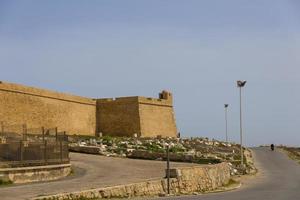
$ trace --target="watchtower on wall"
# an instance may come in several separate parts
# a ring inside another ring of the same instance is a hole
[[[159,99],[162,99],[167,100],[173,102],[173,98],[172,93],[169,92],[165,90],[164,90],[160,93],[159,94]]]
[[[132,136],[136,134],[141,137],[155,137],[159,135],[163,137],[177,137],[177,131],[173,106],[173,102],[172,93],[163,90],[159,95],[159,98],[139,97],[141,96],[129,97],[122,97],[114,99],[97,99],[97,115],[96,117],[97,131],[102,133],[103,135],[124,136]]]

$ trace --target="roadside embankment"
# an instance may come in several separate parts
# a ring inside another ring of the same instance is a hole
[[[210,165],[187,167],[180,167],[173,169],[171,169],[170,173],[171,177],[170,182],[170,194],[189,194],[195,192],[201,192],[212,191],[229,183],[230,177],[230,168],[229,164],[224,162],[219,164],[214,165]],[[128,184],[110,187],[101,188],[58,194],[46,196],[40,196],[33,199],[35,200],[68,200],[91,199],[114,198],[126,198],[133,197],[154,196],[165,195],[167,192],[167,178],[162,179],[150,180],[138,183]]]
[[[299,163],[300,165],[300,148],[298,147],[291,147],[281,146],[278,148],[289,156],[289,158],[290,158],[295,161]]]

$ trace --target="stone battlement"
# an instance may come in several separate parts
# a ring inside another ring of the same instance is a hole
[[[92,99],[74,95],[53,91],[26,86],[19,84],[10,83],[6,82],[0,81],[0,91],[15,93],[32,96],[44,98],[54,99],[57,100],[71,102],[84,104],[96,106],[96,101]]]
[[[138,96],[125,97],[109,98],[96,99],[98,103],[120,103],[136,101],[142,104],[146,104],[162,106],[173,106],[173,101],[172,94],[166,91],[161,91],[163,92],[159,94],[159,98],[146,97]]]
[[[124,97],[108,98],[103,98],[97,99],[95,100],[99,103],[121,103],[125,102],[136,101],[138,98],[138,96],[134,96],[130,97]]]

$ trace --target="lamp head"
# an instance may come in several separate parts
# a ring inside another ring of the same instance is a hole
[[[247,81],[243,80],[238,80],[237,82],[237,86],[240,87],[244,87]]]
[[[224,104],[224,106],[226,109],[229,105],[230,104]]]

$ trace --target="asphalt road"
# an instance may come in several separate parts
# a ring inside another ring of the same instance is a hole
[[[250,180],[246,181],[246,184],[239,189],[233,191],[221,193],[209,194],[202,195],[196,196],[185,196],[177,197],[159,198],[159,200],[173,200],[177,199],[190,200],[254,200],[300,200],[300,165],[297,163],[291,160],[284,154],[280,152],[276,151],[272,152],[267,148],[255,148],[253,150],[255,154],[255,159],[257,166],[260,170],[260,174],[256,180]]]
[[[59,193],[115,185],[132,182],[139,182],[148,178],[162,177],[164,175],[165,163],[157,161],[134,160],[115,158],[102,157],[93,155],[81,154],[71,154],[72,163],[75,167],[75,175],[59,181],[19,185],[7,187],[0,187],[0,200],[11,200],[28,199],[35,196]],[[258,148],[253,149],[255,156],[255,162],[261,173],[254,179],[249,179],[240,189],[228,192],[195,196],[183,196],[177,197],[159,198],[159,200],[169,200],[173,199],[194,200],[198,199],[203,200],[296,200],[300,199],[300,165],[288,158],[285,154],[276,151],[272,152],[267,148]],[[174,163],[173,165],[183,165]]]
[[[0,187],[0,200],[18,200],[29,199],[36,196],[78,191],[88,189],[131,183],[140,182],[148,179],[161,178],[165,175],[165,171],[166,163],[161,161],[139,160],[109,157],[85,154],[71,153],[70,155],[71,159],[71,163],[74,168],[74,174],[61,180],[48,182],[15,185]],[[172,166],[183,166],[194,165],[196,164],[184,163],[172,163]]]

